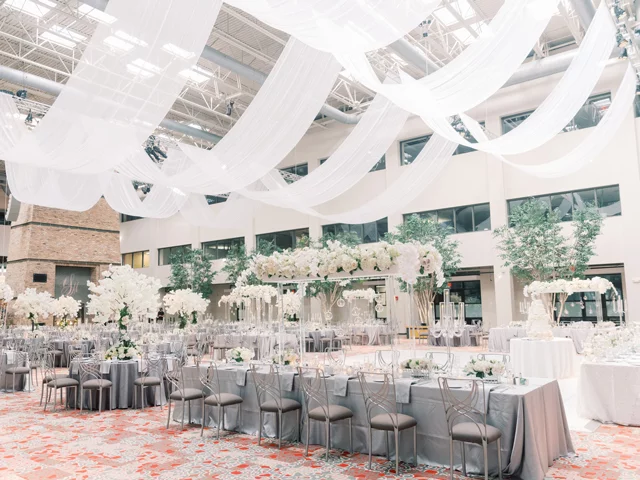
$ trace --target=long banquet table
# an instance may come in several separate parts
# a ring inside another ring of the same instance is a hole
[[[537,384],[528,386],[486,385],[494,390],[489,393],[487,417],[488,423],[502,430],[502,455],[505,474],[528,480],[541,480],[555,459],[574,452],[558,382],[539,380]],[[398,404],[399,412],[414,416],[418,421],[418,459],[421,464],[448,466],[449,460],[449,443],[443,405],[437,382],[432,380],[427,383],[412,385],[410,389],[410,404]],[[249,371],[246,375],[244,387],[240,385],[237,369],[221,370],[219,374],[222,391],[240,395],[245,401],[239,407],[227,407],[225,413],[225,427],[253,435],[258,434],[259,412],[255,389]],[[354,412],[353,427],[353,443],[355,451],[364,453],[368,452],[366,442],[367,432],[364,402],[357,378],[348,380],[346,396],[334,395],[334,378],[327,378],[330,403],[346,406]],[[332,425],[332,445],[336,448],[348,449],[348,422],[339,422]],[[467,444],[467,471],[479,473],[483,471],[482,448]],[[283,441],[297,439],[296,414],[292,412],[283,416]],[[406,432],[400,435],[401,460],[413,462],[413,436]],[[311,422],[310,443],[324,445],[324,426],[319,422]],[[201,388],[196,370],[193,366],[184,368],[186,387]],[[274,437],[276,433],[275,415],[265,413],[264,436]],[[373,454],[380,455],[385,453],[384,435],[380,432],[374,432]],[[290,390],[283,389],[283,397],[303,401],[296,376]],[[200,400],[191,403],[192,421],[200,424],[202,417]],[[497,456],[494,443],[489,449],[490,472],[497,475]],[[208,408],[207,425],[214,425],[215,408]],[[183,407],[177,403],[173,419],[180,422]],[[460,449],[456,448],[455,464],[460,468]],[[393,442],[389,442],[393,457]]]
[[[594,333],[595,329],[593,328],[581,328],[563,327],[553,327],[553,333],[554,337],[563,338],[569,338],[573,341],[575,348],[577,354],[582,354],[584,350],[584,344],[589,337]]]
[[[522,339],[518,338],[510,340],[510,355],[514,374],[525,377],[561,379],[575,376],[576,368],[578,363],[574,345],[572,340],[567,338],[554,338],[550,340],[542,340],[526,338]]]
[[[640,359],[636,359],[633,364],[622,362],[584,362],[581,366],[580,371],[578,393],[578,412],[580,416],[602,422],[633,426],[640,426]]]
[[[489,351],[508,353],[510,350],[509,346],[510,340],[514,338],[524,337],[528,336],[524,327],[494,327],[489,330],[489,336],[488,345]]]

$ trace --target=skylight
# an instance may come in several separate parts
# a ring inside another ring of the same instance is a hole
[[[111,36],[104,38],[103,43],[113,48],[127,52],[134,48],[134,45],[118,38],[114,36]]]
[[[144,47],[148,46],[148,45],[145,41],[140,39],[121,30],[119,30],[115,32],[115,36],[128,42],[136,45]]]
[[[156,73],[161,73],[163,69],[155,65],[140,58],[139,58],[135,60],[131,63],[131,64],[144,69],[151,72]]]
[[[3,5],[7,7],[21,12],[37,18],[40,18],[47,14],[51,9],[57,5],[53,2],[48,0],[41,0],[37,3],[31,0],[6,0]]]
[[[190,69],[186,69],[180,72],[179,75],[192,81],[196,83],[201,83],[206,81],[210,78],[212,74],[208,71],[195,65]]]
[[[77,44],[73,41],[55,34],[49,31],[46,31],[40,34],[40,38],[47,40],[52,43],[59,45],[66,48],[73,49]]]
[[[86,39],[85,36],[72,31],[67,28],[59,26],[60,25],[55,25],[50,28],[50,31],[57,35],[68,39],[74,42],[80,42]]]
[[[105,24],[111,24],[118,20],[114,17],[105,13],[86,4],[81,4],[78,8],[79,13],[88,17],[95,21]]]
[[[475,16],[475,11],[471,6],[467,0],[456,0],[449,3],[449,7],[440,8],[434,12],[434,16],[442,23],[446,26],[449,26],[458,23],[458,18],[450,11],[453,10],[461,17],[466,20]]]
[[[191,58],[195,56],[195,52],[190,52],[179,47],[171,43],[168,43],[162,46],[162,49],[171,54],[182,58],[187,59]]]
[[[131,64],[127,64],[127,71],[128,71],[133,74],[145,78],[149,78],[154,76],[154,74],[149,71],[139,67],[130,63]]]

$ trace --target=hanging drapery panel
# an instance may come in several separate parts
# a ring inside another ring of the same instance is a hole
[[[492,21],[463,52],[442,68],[419,80],[412,80],[395,86],[381,83],[364,54],[336,54],[342,64],[356,79],[369,88],[385,96],[402,108],[417,115],[446,117],[469,110],[487,99],[502,87],[527,57],[554,13],[557,0],[520,0],[505,2]]]
[[[321,51],[334,52],[357,52],[362,53],[384,47],[403,37],[425,20],[440,4],[442,0],[300,0],[294,1],[272,0],[229,0],[228,3],[249,13],[268,25],[292,35],[301,41]]]
[[[597,157],[612,140],[626,118],[633,103],[636,93],[636,74],[634,68],[628,64],[619,88],[608,110],[598,124],[581,143],[568,153],[552,161],[536,165],[522,165],[509,160],[500,155],[494,154],[495,158],[530,175],[542,178],[554,178],[569,175],[579,170]],[[463,115],[463,120],[472,135],[479,140],[486,141],[487,137],[479,123]]]
[[[3,152],[3,158],[7,161],[81,173],[96,173],[108,171],[137,151],[166,115],[180,93],[209,36],[221,5],[221,0],[203,1],[157,0],[111,0],[84,53],[65,87],[34,132],[26,137],[7,152]]]
[[[381,96],[377,96],[373,101],[359,122],[337,149],[324,163],[304,177],[292,184],[280,189],[268,191],[253,191],[247,188],[241,191],[242,195],[273,205],[282,207],[311,206],[327,202],[345,192],[363,178],[380,159],[396,140],[409,114]]]
[[[491,140],[472,143],[465,139],[452,127],[447,119],[430,116],[422,116],[423,120],[436,132],[446,138],[477,150],[499,154],[517,154],[532,150],[549,141],[567,125],[585,103],[595,87],[605,67],[615,43],[615,28],[605,3],[602,3],[589,27],[588,31],[579,48],[578,53],[561,79],[541,105],[522,123],[502,136]]]

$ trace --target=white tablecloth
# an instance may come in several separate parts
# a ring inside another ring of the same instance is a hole
[[[578,394],[578,412],[580,416],[598,421],[633,426],[640,426],[640,366],[623,363],[604,362],[602,363],[586,362],[581,365],[580,372]]]
[[[509,341],[513,338],[526,337],[526,329],[521,327],[497,327],[489,329],[489,351],[502,352],[506,353],[510,351],[509,346]]]
[[[574,343],[575,349],[578,354],[582,354],[584,349],[584,344],[587,339],[593,334],[594,330],[593,328],[581,328],[559,327],[553,327],[553,333],[554,337],[563,338],[570,338]]]
[[[575,376],[577,359],[572,339],[562,338],[555,338],[551,340],[535,340],[514,338],[510,342],[510,355],[514,374],[518,376],[561,379]]]

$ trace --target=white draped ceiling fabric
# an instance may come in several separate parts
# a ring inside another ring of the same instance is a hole
[[[495,94],[522,63],[552,17],[558,0],[508,0],[472,44],[443,68],[419,80],[404,78],[402,84],[381,83],[364,53],[385,46],[402,37],[433,12],[441,0],[229,0],[231,4],[292,35],[263,87],[231,131],[210,151],[182,144],[161,167],[155,164],[140,148],[171,107],[208,37],[222,1],[187,3],[176,0],[110,0],[105,23],[99,26],[66,87],[35,132],[27,132],[10,97],[1,96],[0,154],[6,159],[9,184],[15,197],[24,202],[74,210],[87,210],[103,195],[114,209],[131,215],[164,218],[180,212],[189,222],[204,227],[237,226],[252,212],[257,200],[340,223],[366,223],[400,210],[432,183],[460,143],[483,150],[528,173],[545,177],[568,174],[586,163],[609,142],[625,116],[635,92],[635,75],[630,66],[606,116],[587,138],[566,156],[542,165],[516,165],[500,155],[526,152],[548,141],[566,125],[588,98],[603,70],[615,41],[615,30],[603,1],[571,66],[545,102],[520,126],[499,138],[488,140],[479,124],[463,113]],[[328,95],[342,66],[364,85],[378,93],[366,113],[330,158],[318,170],[289,186],[275,168],[302,138]],[[323,204],[339,196],[360,181],[396,139],[409,113],[419,114],[435,133],[417,158],[390,187],[357,208],[329,214]],[[447,117],[458,114],[479,143],[470,144],[453,130]],[[214,215],[203,194],[217,195],[233,191],[228,202]],[[130,180],[153,184],[150,193],[142,200]]]

